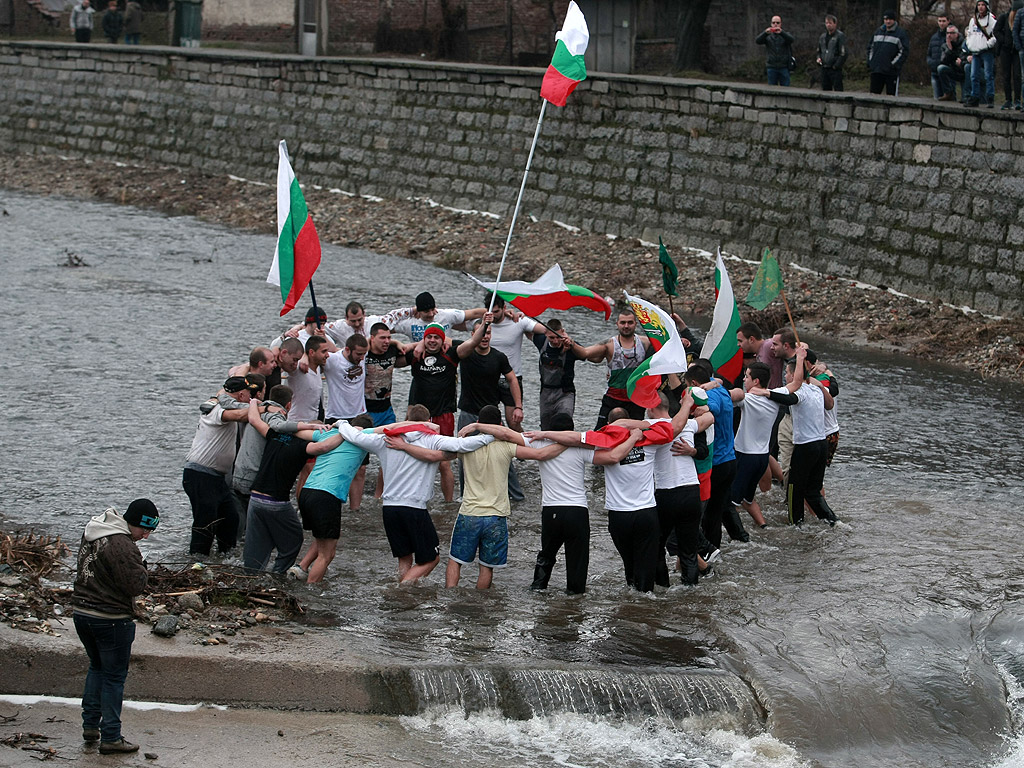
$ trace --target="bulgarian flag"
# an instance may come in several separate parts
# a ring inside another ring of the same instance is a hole
[[[486,290],[494,292],[508,304],[514,306],[528,316],[535,317],[550,309],[563,310],[575,307],[584,307],[593,311],[604,312],[606,321],[610,318],[611,307],[606,300],[584,287],[565,283],[560,265],[555,264],[537,280],[531,283],[523,281],[503,281],[499,284],[495,283],[486,283],[467,275]]]
[[[278,239],[274,258],[267,279],[268,283],[280,286],[283,305],[280,315],[284,315],[295,307],[309,283],[321,260],[321,249],[317,233],[302,193],[289,161],[286,144],[283,139],[279,144],[279,161],[277,183]]]
[[[742,353],[738,345],[737,334],[741,320],[731,283],[719,249],[717,255],[715,277],[716,301],[711,328],[706,336],[701,355],[710,361],[714,370],[723,378],[730,382],[734,382],[742,371]]]
[[[586,79],[586,68],[584,62],[584,56],[589,40],[589,31],[583,14],[575,2],[570,2],[562,29],[555,35],[556,45],[552,60],[544,76],[541,89],[541,97],[557,106],[565,106],[568,97],[582,80]]]
[[[660,401],[656,393],[661,384],[661,374],[680,373],[687,371],[686,353],[674,321],[662,308],[626,293],[626,298],[637,318],[638,323],[651,342],[651,354],[630,374],[625,388],[631,401],[646,408],[657,406]]]

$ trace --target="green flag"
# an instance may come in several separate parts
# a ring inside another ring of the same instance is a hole
[[[659,261],[662,266],[663,274],[663,286],[667,295],[672,296],[678,296],[677,287],[678,270],[669,255],[660,235],[659,237]]]
[[[780,294],[783,289],[782,277],[779,265],[770,248],[766,247],[746,300],[747,304],[758,310],[763,310]]]

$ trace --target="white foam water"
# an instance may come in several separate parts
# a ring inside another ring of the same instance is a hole
[[[420,715],[400,718],[402,725],[417,736],[449,751],[453,762],[487,759],[491,763],[510,762],[538,768],[542,766],[564,766],[568,768],[639,768],[677,766],[691,768],[802,768],[811,765],[802,759],[793,748],[763,732],[749,737],[737,732],[730,716],[721,714],[704,715],[673,722],[652,718],[635,723],[566,713],[523,720],[506,719],[496,712],[484,712],[468,715],[460,708],[437,708]]]

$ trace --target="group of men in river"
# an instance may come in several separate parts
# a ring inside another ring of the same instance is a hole
[[[773,477],[785,487],[789,523],[802,526],[805,508],[832,526],[838,521],[822,494],[824,474],[838,443],[837,378],[786,327],[767,337],[751,322],[741,326],[736,336],[745,356],[741,380],[726,382],[696,350],[700,342],[677,314],[672,316],[691,360],[685,371],[663,377],[657,405],[645,409],[629,400],[627,378],[653,351],[630,308],[618,312],[614,337],[586,347],[571,337],[557,319],[535,321],[487,293],[483,308],[438,310],[433,295],[424,291],[411,306],[372,316],[354,300],[333,323],[321,307],[312,307],[301,324],[251,352],[248,363],[231,369],[221,391],[201,406],[199,424],[185,464],[182,482],[194,512],[190,552],[202,556],[232,550],[244,533],[243,560],[246,568],[287,573],[313,584],[324,578],[341,537],[343,504],[359,511],[371,452],[379,461],[376,492],[381,501],[384,528],[402,583],[427,577],[440,561],[440,541],[428,508],[440,473],[440,494],[449,502],[455,498],[454,458],[458,458],[461,503],[448,548],[445,586],[458,585],[463,565],[478,562],[477,588],[489,588],[495,570],[507,565],[510,504],[524,499],[513,459],[538,461],[542,489],[541,542],[531,589],[546,589],[559,551],[564,547],[567,592],[585,592],[590,552],[590,513],[585,480],[587,464],[604,467],[608,530],[623,563],[626,584],[642,592],[671,584],[666,549],[685,583],[694,585],[719,557],[723,525],[732,541],[750,541],[740,510],[762,529],[767,523],[755,495],[770,489]],[[608,385],[594,430],[580,431],[574,422],[576,361],[607,365]],[[530,337],[540,354],[539,429],[523,431],[522,342]],[[391,401],[394,369],[407,366],[412,377],[405,420],[399,422]],[[311,533],[311,544],[299,559],[305,529]],[[451,339],[453,329],[471,332],[468,340]]]

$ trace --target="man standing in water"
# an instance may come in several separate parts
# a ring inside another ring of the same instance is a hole
[[[82,701],[83,740],[88,743],[99,741],[99,753],[104,754],[138,752],[139,746],[124,739],[121,730],[123,691],[135,635],[134,598],[143,592],[148,580],[146,567],[136,542],[148,537],[158,524],[160,514],[149,499],[140,498],[132,501],[123,517],[112,508],[89,520],[80,545],[72,602],[74,606],[73,618],[76,631],[88,655],[89,665]]]
[[[636,317],[631,309],[624,309],[619,314],[617,321],[617,335],[599,344],[583,347],[573,340],[572,347],[578,358],[587,360],[594,363],[607,362],[609,367],[608,389],[603,399],[595,429],[599,429],[609,422],[608,414],[613,408],[620,407],[626,410],[631,419],[644,419],[645,409],[629,400],[626,390],[626,385],[630,375],[643,361],[650,350],[650,341],[645,335],[638,338],[636,334]]]

